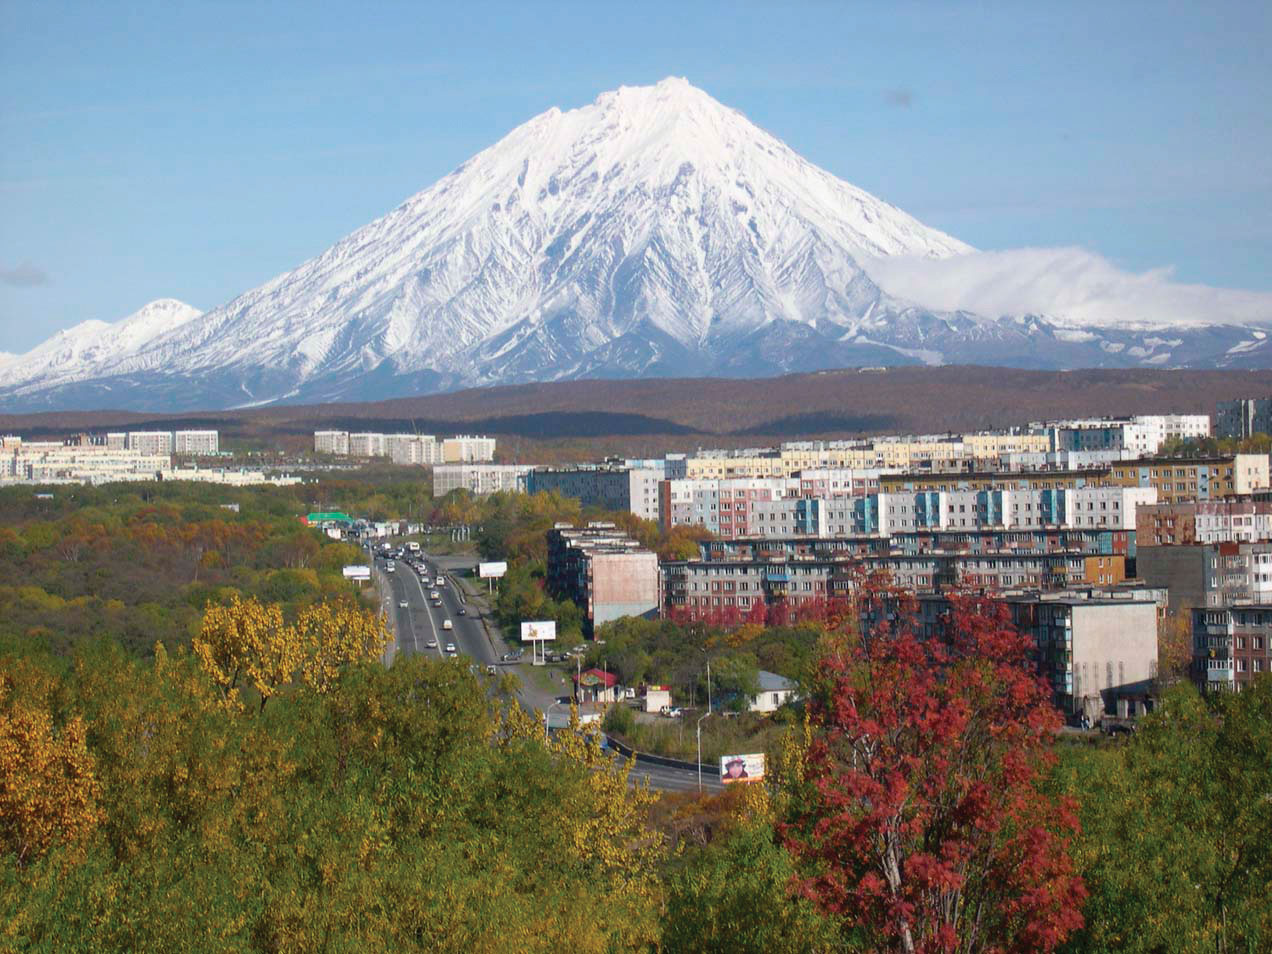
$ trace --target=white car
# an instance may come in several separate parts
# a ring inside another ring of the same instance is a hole
[[[445,585],[445,581],[444,577],[440,575],[436,577],[434,584],[435,586],[440,587]]]
[[[447,618],[443,620],[442,626],[443,630],[448,631],[453,630],[453,623],[451,619]]]
[[[398,603],[399,608],[408,609],[409,605],[408,601],[404,600],[400,600]]]
[[[438,645],[437,641],[429,639],[426,643],[426,648],[431,649],[436,649]]]
[[[445,652],[450,655],[456,655],[457,651],[454,643],[447,643]]]

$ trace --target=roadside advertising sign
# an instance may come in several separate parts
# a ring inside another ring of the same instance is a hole
[[[726,784],[736,782],[751,782],[763,779],[765,768],[765,754],[753,754],[729,755],[720,758],[720,773],[721,781]]]

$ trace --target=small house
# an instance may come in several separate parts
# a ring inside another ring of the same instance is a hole
[[[797,683],[783,676],[761,669],[758,674],[759,693],[751,698],[749,708],[751,712],[771,713],[795,697],[797,693]]]

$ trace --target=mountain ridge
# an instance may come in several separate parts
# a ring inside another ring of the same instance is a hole
[[[808,162],[771,135],[680,78],[645,87],[620,87],[575,110],[549,109],[518,127],[435,183],[301,265],[201,315],[108,350],[41,347],[65,357],[49,368],[24,355],[2,367],[24,367],[0,388],[0,408],[169,404],[174,410],[372,398],[525,381],[709,374],[763,376],[850,366],[979,363],[1033,367],[1258,366],[1272,358],[1266,336],[1249,326],[1216,324],[1185,328],[1077,328],[1041,315],[987,317],[966,311],[938,312],[884,291],[862,264],[883,259],[954,261],[976,250]]]

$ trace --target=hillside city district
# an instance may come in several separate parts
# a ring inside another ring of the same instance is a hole
[[[663,686],[621,686],[613,673],[580,664],[601,625],[629,615],[736,626],[845,596],[862,572],[881,572],[916,596],[921,619],[935,624],[953,591],[979,590],[1002,598],[1016,626],[1034,639],[1036,661],[1072,731],[1128,732],[1153,707],[1161,624],[1173,619],[1191,635],[1191,678],[1202,691],[1238,690],[1272,667],[1272,484],[1267,453],[1199,453],[1200,441],[1272,433],[1272,398],[1220,402],[1214,414],[1161,414],[1047,422],[977,433],[784,443],[775,448],[706,450],[651,459],[608,459],[587,465],[531,466],[497,462],[495,438],[317,431],[313,436],[317,467],[380,457],[395,465],[430,469],[436,499],[461,490],[473,495],[550,492],[670,527],[694,524],[707,531],[695,559],[663,560],[608,522],[558,525],[548,532],[547,586],[554,598],[573,600],[583,614],[585,643],[569,649],[515,632],[502,633],[490,610],[489,587],[507,566],[465,554],[432,554],[404,539],[427,529],[407,520],[377,523],[339,512],[310,513],[308,524],[366,549],[367,565],[345,567],[352,585],[375,585],[396,637],[388,653],[463,654],[485,672],[552,662],[552,685],[525,679],[520,693],[548,727],[565,726],[571,704],[590,722],[616,702],[673,719],[690,703]],[[0,486],[31,484],[55,494],[60,484],[195,479],[235,486],[297,483],[301,476],[240,468],[221,450],[218,431],[149,431],[80,434],[55,441],[0,437]],[[719,786],[719,767],[638,756],[637,774],[664,789]],[[750,711],[769,714],[800,695],[799,684],[762,670]],[[441,529],[462,540],[472,528],[453,527]]]

